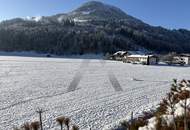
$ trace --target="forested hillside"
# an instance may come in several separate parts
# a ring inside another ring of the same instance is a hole
[[[176,30],[171,30],[165,29],[161,27],[154,27],[147,24],[133,17],[126,14],[118,8],[98,2],[92,2],[86,3],[77,9],[69,13],[65,14],[59,14],[52,16],[36,18],[35,17],[28,19],[15,18],[15,19],[4,21],[0,23],[0,51],[33,51],[57,54],[61,55],[64,54],[72,54],[95,53],[104,53],[108,52],[112,53],[118,50],[132,50],[145,49],[157,52],[190,52],[190,31],[182,29]]]

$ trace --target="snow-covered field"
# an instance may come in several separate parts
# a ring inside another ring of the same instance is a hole
[[[37,58],[25,57],[1,56],[0,59],[0,130],[11,130],[13,126],[18,126],[27,121],[38,119],[37,113],[35,112],[38,107],[42,108],[46,110],[43,115],[46,130],[57,126],[55,118],[61,115],[69,116],[72,120],[72,122],[80,126],[81,130],[92,128],[92,130],[100,130],[105,126],[113,123],[120,119],[125,118],[130,115],[130,111],[139,112],[144,108],[151,107],[151,105],[158,102],[169,91],[171,82],[173,78],[184,79],[190,79],[190,67],[164,66],[149,66],[126,64],[121,62],[107,61],[97,59],[89,60],[91,59],[57,58],[45,58],[35,57]]]

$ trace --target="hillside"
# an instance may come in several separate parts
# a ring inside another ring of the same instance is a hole
[[[104,53],[108,52],[112,53],[118,50],[135,50],[144,49],[154,51],[159,53],[164,52],[170,52],[174,51],[179,52],[190,52],[190,31],[184,29],[174,30],[170,30],[160,27],[155,27],[147,24],[138,19],[131,16],[127,14],[120,9],[116,7],[99,2],[91,1],[84,4],[78,8],[68,13],[54,15],[52,16],[33,17],[29,18],[17,18],[10,20],[4,21],[0,23],[0,51],[32,51],[50,53],[62,55],[63,54],[73,54],[96,53]]]

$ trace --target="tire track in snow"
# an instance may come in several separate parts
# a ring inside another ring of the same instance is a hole
[[[114,73],[112,72],[108,72],[108,76],[109,80],[112,85],[112,86],[116,92],[120,91],[124,91],[123,90],[121,86]],[[103,68],[105,66],[106,62],[106,60],[102,60],[104,59],[100,60],[99,60]]]
[[[76,74],[74,77],[73,81],[71,82],[69,87],[68,90],[70,91],[64,92],[66,91],[59,93],[50,95],[42,96],[35,98],[28,99],[23,101],[18,102],[2,108],[0,108],[0,111],[8,109],[18,105],[24,104],[32,101],[39,100],[45,98],[50,98],[58,96],[65,94],[67,94],[69,92],[76,90],[77,86],[79,83],[81,79],[83,74],[84,74],[84,71],[81,69],[89,66],[90,60],[86,61],[85,59],[81,65],[79,69],[80,69]],[[116,92],[117,91],[123,91],[123,90],[119,82],[115,76],[111,71],[109,74],[110,83],[111,82]],[[137,87],[127,90],[130,92],[131,90],[131,92],[135,90],[144,89],[144,86],[140,86],[142,87]],[[105,60],[101,60],[101,64],[105,65]],[[105,97],[109,97],[116,94],[112,94]],[[166,83],[169,83],[167,82],[163,81]],[[144,81],[146,80],[141,80]],[[152,82],[154,82],[153,80]]]
[[[77,87],[80,82],[81,78],[82,80],[83,74],[82,72],[77,72],[74,77],[67,90],[67,92],[75,91]]]
[[[67,92],[75,91],[77,87],[80,82],[80,81],[82,78],[84,74],[85,73],[83,69],[89,66],[90,60],[86,60],[88,61],[84,60],[81,65],[78,72],[76,73],[74,77],[67,90]]]
[[[120,84],[115,75],[111,72],[109,72],[108,75],[110,81],[112,85],[116,92],[117,91],[123,91],[123,90]]]

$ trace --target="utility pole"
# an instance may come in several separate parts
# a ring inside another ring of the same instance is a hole
[[[39,117],[41,130],[43,130],[42,115],[42,113],[46,111],[42,110],[44,109],[38,108],[36,112],[39,114]]]
[[[133,119],[134,121],[133,116],[133,110],[131,113],[131,123],[130,130],[132,130],[133,126]]]
[[[131,121],[133,124],[133,110],[131,113]]]

